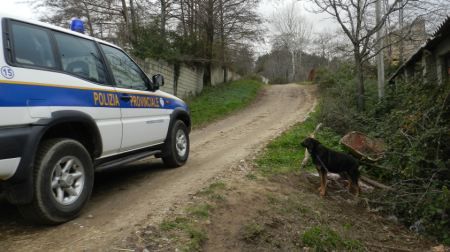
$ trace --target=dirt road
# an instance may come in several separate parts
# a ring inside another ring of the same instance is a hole
[[[56,227],[33,227],[23,221],[13,206],[0,201],[0,247],[2,251],[54,251],[113,250],[115,245],[141,225],[159,222],[174,205],[181,205],[189,199],[189,195],[201,189],[215,176],[261,148],[271,139],[295,123],[303,120],[315,103],[314,86],[285,85],[265,87],[261,94],[254,103],[244,110],[201,129],[194,130],[191,135],[191,154],[188,164],[178,169],[164,169],[159,160],[149,159],[116,169],[96,174],[96,183],[91,201],[78,219]]]

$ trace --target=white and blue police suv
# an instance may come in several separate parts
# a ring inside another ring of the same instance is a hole
[[[39,22],[29,21],[0,14],[1,25],[0,42],[0,144],[0,186],[8,201],[17,206],[24,217],[37,223],[54,224],[65,222],[76,217],[89,199],[93,187],[95,170],[117,166],[151,156],[160,157],[168,167],[180,167],[187,161],[189,153],[189,135],[191,123],[188,107],[182,100],[158,90],[164,83],[162,75],[156,75],[150,80],[137,64],[119,47],[101,40],[84,35],[75,31],[83,29],[77,20],[72,23],[73,31]]]

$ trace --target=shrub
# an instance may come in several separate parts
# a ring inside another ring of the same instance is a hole
[[[319,82],[322,95],[322,108],[320,114],[320,119],[324,124],[340,134],[344,134],[351,130],[356,130],[364,132],[372,136],[383,138],[387,144],[386,158],[382,161],[382,165],[390,169],[367,169],[367,173],[390,184],[396,189],[392,192],[379,192],[371,196],[373,203],[383,207],[385,212],[399,216],[402,221],[416,231],[426,233],[437,237],[446,244],[450,244],[450,199],[448,189],[450,182],[450,84],[438,86],[433,82],[424,83],[421,79],[388,86],[385,99],[378,103],[375,81],[371,80],[366,81],[367,93],[366,111],[361,113],[356,110],[355,86],[352,77],[351,69],[343,65],[337,72],[333,73],[325,71],[320,71]]]
[[[243,77],[243,79],[248,80],[250,80],[260,82],[262,83],[263,81],[262,77],[261,76],[261,75],[254,73],[250,73],[252,74],[248,74]]]

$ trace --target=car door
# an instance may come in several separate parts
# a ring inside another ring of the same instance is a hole
[[[117,48],[104,44],[100,45],[109,63],[115,82],[118,95],[120,100],[122,124],[123,124],[123,134],[121,147],[121,151],[126,151],[159,144],[163,143],[167,134],[170,118],[169,110],[163,109],[164,103],[164,98],[156,95],[154,91],[149,91],[150,87],[150,81],[141,69],[124,52]]]
[[[106,67],[101,59],[101,52],[93,40],[19,21],[7,19],[8,37],[5,43],[9,44],[12,50],[8,58],[9,68],[16,77],[6,85],[1,85],[0,90],[3,100],[14,102],[16,106],[6,110],[8,116],[4,116],[0,109],[0,116],[3,123],[11,121],[11,125],[21,124],[26,125],[39,120],[51,118],[53,113],[79,112],[92,118],[96,123],[102,140],[102,156],[114,155],[120,151],[122,128],[120,106],[113,103],[100,102],[94,98],[99,94],[111,97],[116,97],[115,88],[108,82]]]

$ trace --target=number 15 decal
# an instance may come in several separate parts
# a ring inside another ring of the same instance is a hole
[[[10,79],[14,78],[14,73],[13,69],[7,66],[5,66],[1,68],[1,73],[5,78]]]

